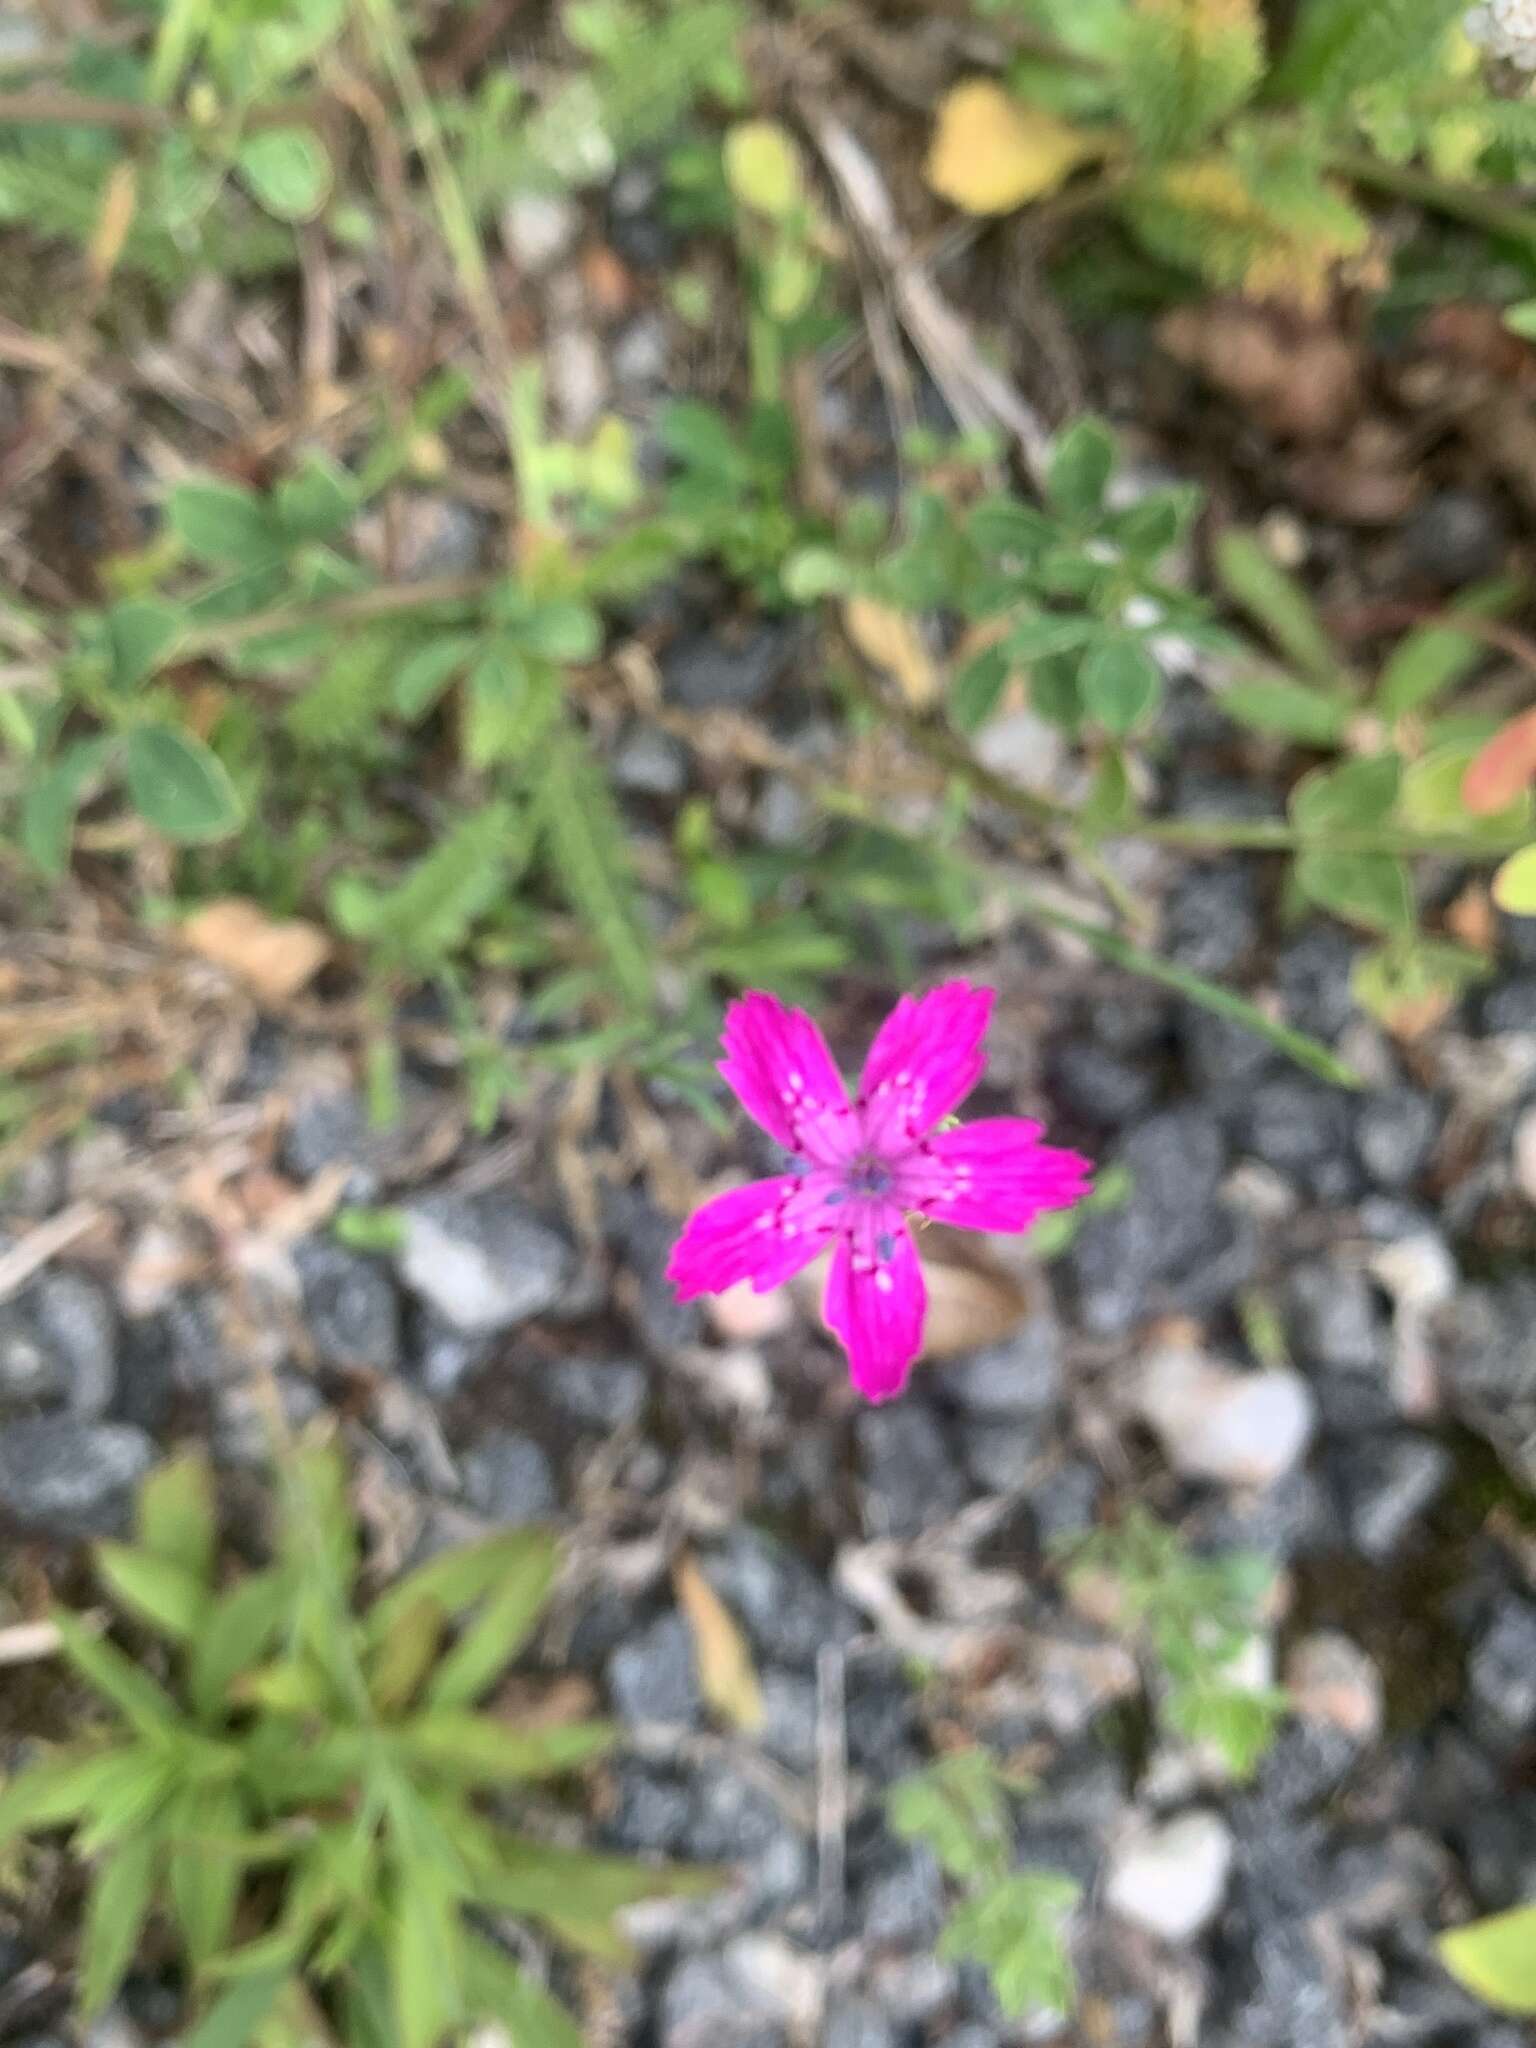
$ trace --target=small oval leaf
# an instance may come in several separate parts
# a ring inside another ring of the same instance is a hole
[[[203,844],[223,838],[238,828],[243,817],[240,802],[226,769],[209,748],[193,736],[169,726],[147,725],[135,728],[128,736],[126,759],[126,785],[131,802],[143,818],[169,838],[183,844]]]

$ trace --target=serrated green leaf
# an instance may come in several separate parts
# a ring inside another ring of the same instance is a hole
[[[1188,155],[1249,97],[1262,75],[1264,64],[1263,27],[1252,0],[1144,0],[1125,15],[1119,76],[1121,105],[1142,149],[1148,156]]]
[[[136,1503],[136,1532],[141,1549],[179,1568],[200,1584],[206,1586],[214,1561],[217,1525],[211,1469],[205,1454],[191,1450],[156,1466],[141,1485]]]
[[[1536,2015],[1536,1903],[1526,1904],[1442,1934],[1437,1944],[1442,1963],[1462,1986],[1497,2009],[1523,2016]]]
[[[531,609],[519,630],[518,639],[526,652],[541,659],[559,663],[581,663],[591,661],[600,653],[603,642],[603,628],[598,614],[588,605],[575,600],[546,600]]]
[[[78,1976],[78,1998],[83,2019],[96,2018],[113,1999],[136,1955],[140,1934],[152,1904],[154,1871],[162,1849],[157,1835],[147,1830],[123,1840],[98,1868],[89,1891],[84,1914]]]
[[[1414,930],[1415,910],[1411,881],[1405,862],[1389,854],[1328,851],[1319,847],[1298,853],[1293,870],[1297,885],[1308,900],[1353,924],[1391,935],[1406,935]]]
[[[352,877],[332,888],[331,909],[344,931],[375,942],[385,954],[425,969],[439,964],[463,944],[473,925],[503,890],[509,850],[518,845],[518,817],[509,805],[491,804],[462,818],[398,885],[386,891],[370,890]]]
[[[1294,662],[1310,680],[1334,695],[1342,694],[1344,669],[1305,591],[1298,582],[1275,562],[1252,533],[1230,528],[1217,539],[1213,559],[1220,580],[1229,597],[1268,633],[1274,644]]]
[[[648,1011],[654,999],[651,952],[640,926],[625,831],[606,783],[576,733],[568,727],[553,736],[545,762],[539,800],[552,860],[553,877],[572,907],[585,920],[605,954],[619,990],[637,1011]]]
[[[96,1571],[108,1593],[128,1613],[178,1644],[191,1638],[201,1621],[208,1600],[205,1586],[193,1573],[149,1551],[120,1543],[105,1542],[98,1544],[95,1554]]]
[[[480,634],[469,632],[443,634],[411,652],[393,673],[393,709],[410,724],[429,713],[453,679],[467,668],[482,643]]]
[[[315,218],[323,208],[333,186],[330,158],[319,136],[309,128],[294,126],[262,129],[243,138],[235,152],[236,170],[258,203],[275,217],[286,222],[303,222]]]
[[[136,810],[151,825],[179,844],[205,844],[230,835],[242,822],[242,806],[226,769],[212,751],[193,735],[170,726],[144,725],[131,728],[127,739],[125,773],[127,792]]]

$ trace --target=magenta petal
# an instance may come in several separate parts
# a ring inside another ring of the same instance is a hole
[[[872,1150],[887,1157],[898,1156],[960,1103],[979,1080],[985,1062],[981,1047],[994,997],[994,991],[955,980],[919,998],[903,996],[877,1033],[860,1078],[859,1097],[866,1142]]]
[[[853,1384],[870,1402],[883,1402],[901,1393],[920,1348],[926,1307],[926,1290],[915,1246],[904,1225],[882,1241],[889,1256],[868,1261],[845,1236],[839,1243],[829,1272],[824,1303],[825,1320],[847,1350]]]
[[[666,1277],[673,1282],[680,1302],[704,1293],[719,1292],[749,1278],[760,1293],[790,1278],[820,1252],[838,1229],[838,1208],[826,1206],[825,1196],[840,1184],[828,1173],[784,1175],[736,1188],[704,1204],[690,1218],[669,1259]]]
[[[842,1081],[819,1029],[804,1012],[788,1009],[771,995],[752,991],[729,1007],[721,1040],[726,1055],[718,1069],[753,1119],[783,1146],[825,1165],[851,1158],[858,1145],[858,1127]]]
[[[937,1220],[957,1227],[1004,1233],[1025,1230],[1042,1211],[1072,1207],[1086,1192],[1092,1163],[1074,1152],[1040,1143],[1041,1125],[1024,1119],[991,1117],[932,1136],[900,1169],[893,1192],[897,1200]]]

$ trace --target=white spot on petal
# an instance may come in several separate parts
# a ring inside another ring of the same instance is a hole
[[[886,1293],[893,1291],[894,1281],[889,1270],[882,1268],[876,1272],[875,1283],[877,1290]]]

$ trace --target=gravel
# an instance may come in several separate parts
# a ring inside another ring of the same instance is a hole
[[[297,1248],[295,1260],[303,1291],[304,1311],[317,1358],[324,1364],[342,1368],[363,1367],[393,1373],[401,1363],[401,1321],[398,1297],[387,1268],[377,1261],[323,1240],[308,1240]]]
[[[545,1453],[535,1441],[514,1432],[499,1429],[489,1432],[465,1454],[462,1462],[465,1497],[479,1514],[501,1526],[514,1527],[543,1521],[557,1510],[558,1497],[554,1476]]]
[[[864,1477],[865,1521],[871,1535],[908,1537],[955,1514],[965,1499],[965,1483],[937,1418],[910,1396],[902,1403],[862,1410],[855,1426]]]
[[[1104,1880],[1105,1903],[1122,1918],[1149,1933],[1175,1944],[1189,1941],[1211,1923],[1222,1903],[1233,1859],[1233,1838],[1227,1823],[1215,1812],[1198,1810],[1140,1829],[1116,1845],[1110,1857]]]
[[[791,622],[763,621],[733,636],[712,630],[693,633],[674,643],[661,658],[663,692],[670,703],[689,711],[720,709],[744,711],[762,707],[786,674],[804,647],[801,631]]]
[[[447,1324],[469,1336],[506,1330],[556,1307],[575,1273],[575,1255],[571,1245],[516,1198],[499,1191],[476,1197],[433,1195],[404,1207],[404,1241],[394,1257],[401,1280]]]
[[[127,1524],[133,1492],[155,1459],[151,1437],[136,1426],[61,1416],[23,1418],[0,1427],[0,1512],[28,1530],[69,1540],[120,1534]]]
[[[606,1674],[609,1692],[618,1715],[631,1728],[694,1726],[703,1719],[704,1703],[697,1676],[692,1633],[683,1616],[666,1612],[624,1641],[608,1659]]]
[[[1341,1444],[1334,1465],[1335,1482],[1340,1492],[1351,1537],[1360,1554],[1376,1562],[1391,1557],[1416,1528],[1422,1535],[1424,1517],[1453,1477],[1453,1459],[1444,1445],[1406,1431],[1389,1437],[1368,1436]]]

